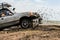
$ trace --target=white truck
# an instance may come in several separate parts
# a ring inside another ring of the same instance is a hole
[[[15,8],[12,9],[12,11],[8,8],[12,6],[11,5],[7,3],[1,3],[0,8],[0,28],[5,28],[13,25],[17,25],[17,24],[21,26],[21,27],[26,29],[27,28],[35,26],[39,24],[40,23],[41,23],[42,18],[40,16],[37,12],[28,12],[18,13],[14,12]]]

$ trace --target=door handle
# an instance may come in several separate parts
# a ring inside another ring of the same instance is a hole
[[[1,18],[1,20],[4,20],[4,18]]]

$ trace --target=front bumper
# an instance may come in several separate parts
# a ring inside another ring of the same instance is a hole
[[[38,18],[34,19],[33,20],[33,27],[38,26],[40,24],[42,24],[42,19]]]

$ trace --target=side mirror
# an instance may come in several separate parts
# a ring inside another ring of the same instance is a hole
[[[13,8],[13,12],[15,9],[16,8]]]

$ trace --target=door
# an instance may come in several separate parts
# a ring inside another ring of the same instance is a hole
[[[15,17],[15,13],[14,15],[2,17],[0,17],[0,27],[3,27],[13,25],[18,23],[19,22],[16,16]]]

